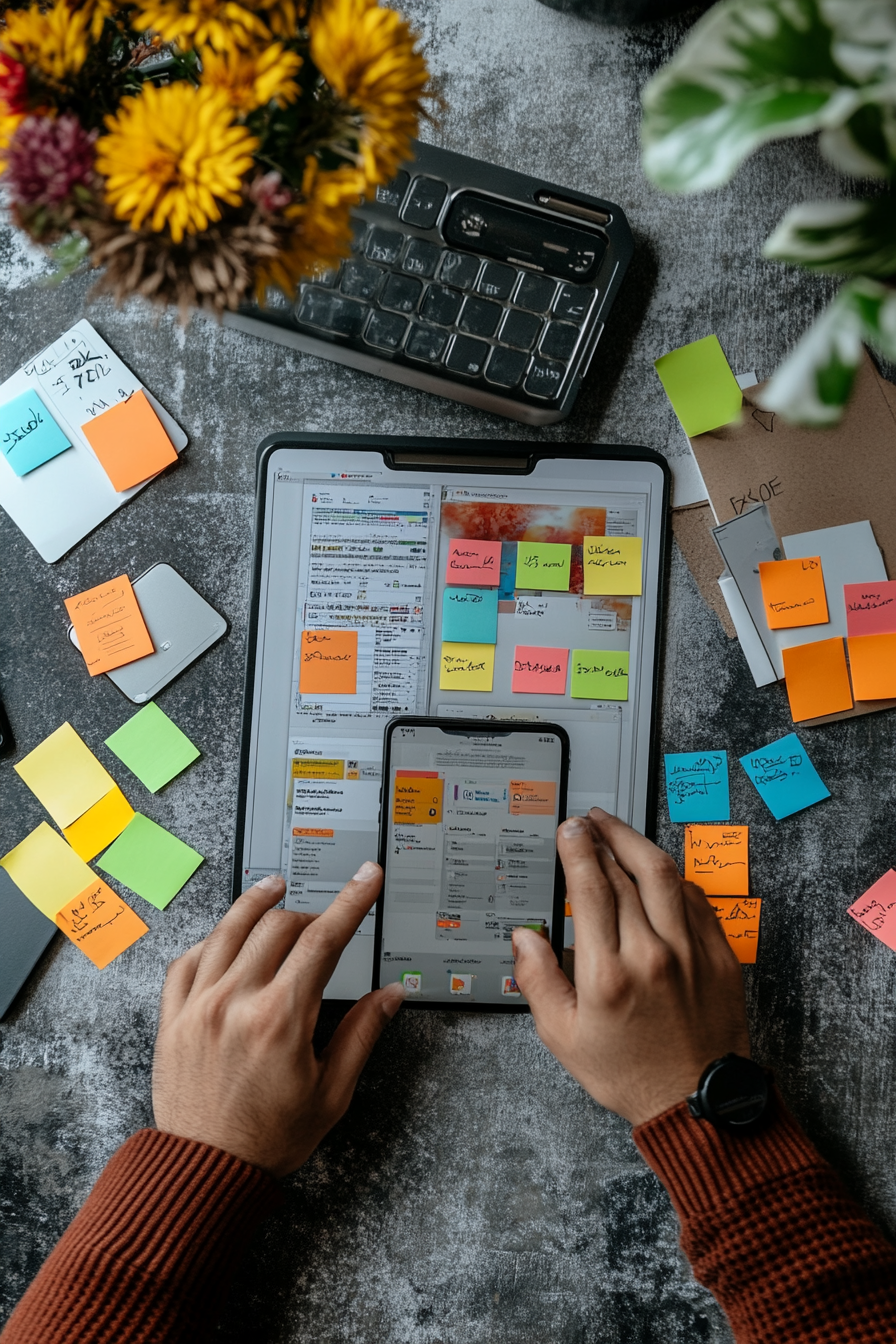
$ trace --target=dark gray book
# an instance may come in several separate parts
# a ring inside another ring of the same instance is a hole
[[[22,893],[4,869],[0,866],[0,1018],[3,1017],[57,930],[56,924],[45,916]]]

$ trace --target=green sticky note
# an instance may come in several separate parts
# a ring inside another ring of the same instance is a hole
[[[711,335],[668,353],[655,361],[655,367],[668,397],[687,435],[693,437],[739,420],[742,406],[742,394],[716,336]]]
[[[572,651],[570,662],[572,674],[570,696],[575,699],[628,701],[629,651],[601,651],[577,649]]]
[[[517,544],[517,554],[515,588],[522,589],[568,591],[570,582],[571,544],[528,542],[522,541]]]
[[[164,909],[178,893],[203,861],[203,857],[194,849],[144,815],[136,813],[130,823],[96,863],[105,872],[160,909]]]
[[[155,703],[149,703],[106,740],[105,744],[144,784],[154,794],[200,756],[200,752],[189,739]]]

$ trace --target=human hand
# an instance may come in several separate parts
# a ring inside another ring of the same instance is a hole
[[[281,1177],[301,1166],[348,1107],[362,1068],[387,1021],[396,1013],[404,998],[403,987],[394,983],[364,997],[346,1014],[325,1051],[317,1058],[311,1044],[324,989],[345,946],[376,899],[383,876],[378,865],[367,862],[324,913],[317,917],[273,908],[283,897],[285,884],[281,877],[267,878],[242,895],[207,937],[170,965],[164,988],[153,1066],[152,1098],[156,1122],[160,1130],[213,1145]]]
[[[570,818],[558,830],[558,845],[575,927],[575,987],[569,982],[546,941],[528,929],[514,930],[515,979],[528,999],[540,1038],[563,1065],[597,1101],[638,1126],[693,1093],[707,1064],[731,1051],[750,1056],[741,968],[702,889],[682,879],[672,858],[620,820],[595,807],[586,818]]]

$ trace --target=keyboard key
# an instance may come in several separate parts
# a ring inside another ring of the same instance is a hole
[[[541,313],[547,312],[553,299],[556,288],[556,282],[546,277],[531,273],[524,273],[515,297],[513,301],[518,306],[532,312]]]
[[[567,318],[577,321],[582,321],[589,310],[594,296],[595,291],[584,287],[565,283],[560,289],[554,309],[554,316]]]
[[[433,178],[419,176],[414,179],[401,215],[403,221],[417,227],[428,229],[434,225],[447,194],[448,189],[445,183]]]
[[[428,287],[421,310],[422,317],[441,326],[450,326],[455,323],[463,300],[461,294],[454,290],[438,284],[433,284]]]
[[[476,279],[480,265],[480,259],[471,255],[449,251],[444,254],[441,267],[440,278],[443,282],[453,285],[463,290],[470,289]]]
[[[374,296],[384,272],[381,268],[361,259],[353,259],[346,262],[343,268],[340,286],[342,293],[354,297],[369,300]]]
[[[352,337],[360,335],[369,310],[362,304],[331,291],[307,287],[302,294],[296,315],[297,321],[341,336]]]
[[[515,282],[517,274],[515,269],[497,262],[486,262],[478,281],[477,288],[479,293],[493,298],[502,299],[508,298]]]
[[[409,180],[408,172],[399,171],[390,183],[376,187],[376,203],[397,213],[406,193]]]
[[[327,288],[334,288],[339,273],[338,269],[328,269],[315,274],[310,277],[315,285]]]
[[[433,363],[438,362],[442,355],[449,339],[449,333],[417,323],[413,325],[405,347],[405,353],[411,358]]]
[[[500,332],[500,340],[505,344],[516,347],[522,350],[531,350],[534,345],[542,326],[542,319],[530,313],[512,310],[507,313]]]
[[[555,397],[559,392],[566,369],[564,365],[551,360],[536,357],[526,379],[524,386],[525,391],[534,396],[544,398]]]
[[[419,280],[397,274],[391,274],[388,279],[380,299],[380,306],[387,309],[409,314],[415,311],[423,290],[423,285]]]
[[[521,380],[526,370],[529,358],[527,353],[495,346],[487,366],[485,376],[487,380],[499,386],[510,388],[515,387]]]
[[[549,323],[541,342],[540,349],[541,353],[550,357],[563,360],[568,359],[572,354],[580,334],[580,329],[570,323],[553,321]]]
[[[366,255],[370,260],[388,265],[394,264],[397,260],[404,242],[404,234],[378,227],[372,227],[368,237],[366,247]]]
[[[465,302],[461,316],[458,322],[460,329],[472,335],[487,337],[495,335],[503,310],[499,304],[481,299],[470,297]]]
[[[373,311],[370,316],[364,336],[366,342],[378,348],[393,351],[400,347],[409,324],[407,319],[392,313]]]
[[[409,243],[402,264],[402,269],[408,273],[428,278],[433,276],[440,257],[442,249],[437,245],[424,239],[412,238]]]
[[[362,251],[365,237],[368,226],[366,221],[361,216],[352,216],[350,221],[352,234],[351,250],[354,254]]]
[[[470,376],[477,376],[481,373],[490,348],[487,342],[458,335],[455,339],[451,350],[446,361],[447,369]]]

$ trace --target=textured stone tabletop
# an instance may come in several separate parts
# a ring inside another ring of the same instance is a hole
[[[769,374],[831,292],[831,283],[761,261],[759,246],[789,204],[841,189],[810,143],[772,146],[750,161],[725,191],[689,198],[667,199],[645,181],[638,162],[639,87],[681,40],[683,23],[610,31],[527,0],[412,0],[404,7],[421,31],[448,107],[439,125],[423,132],[441,145],[619,201],[635,230],[637,254],[582,396],[568,422],[539,432],[198,320],[185,331],[171,316],[87,301],[89,277],[42,288],[43,261],[7,229],[0,229],[0,379],[85,314],[190,434],[185,459],[57,564],[48,566],[0,513],[0,686],[22,754],[68,718],[107,765],[116,768],[102,742],[130,710],[108,679],[89,680],[67,637],[63,598],[123,571],[136,576],[155,561],[171,561],[232,623],[230,635],[158,699],[203,751],[199,762],[156,797],[141,793],[139,806],[202,852],[208,861],[165,913],[138,903],[152,933],[100,975],[74,947],[56,938],[0,1029],[0,1321],[4,1318],[82,1201],[110,1153],[132,1130],[150,1123],[149,1063],[165,964],[203,935],[228,906],[252,532],[254,449],[273,430],[314,430],[648,445],[681,460],[688,448],[651,366],[656,355],[714,331],[736,369]],[[264,1229],[234,1284],[221,1339],[322,1344],[494,1344],[688,1344],[732,1338],[720,1309],[693,1278],[677,1247],[678,1225],[662,1188],[640,1160],[624,1123],[597,1107],[542,1049],[529,1019],[403,1012],[376,1050],[349,1115],[289,1185],[286,1209]],[[896,957],[846,918],[846,906],[896,860],[893,836],[896,717],[890,712],[807,731],[812,757],[833,798],[777,826],[735,763],[732,769],[732,820],[752,825],[753,888],[765,900],[759,965],[744,972],[755,1043],[808,1131],[885,1228],[896,1235],[896,1184],[892,1163]],[[673,545],[659,726],[662,750],[725,748],[737,756],[790,730],[784,687],[754,688],[738,645],[727,640]],[[44,815],[7,760],[0,761],[0,853],[19,841]],[[657,834],[680,861],[683,834],[662,813]]]

